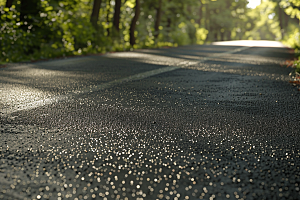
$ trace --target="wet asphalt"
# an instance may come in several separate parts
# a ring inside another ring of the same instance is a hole
[[[287,48],[203,45],[163,49],[142,50],[72,58],[32,63],[14,64],[0,70],[0,199],[182,199],[300,199],[300,127],[299,118],[300,92],[288,82],[291,69],[281,65],[285,60],[293,57]]]

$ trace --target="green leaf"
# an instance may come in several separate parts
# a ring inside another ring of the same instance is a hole
[[[53,10],[53,7],[51,6],[49,6],[45,8],[45,11],[49,11]]]

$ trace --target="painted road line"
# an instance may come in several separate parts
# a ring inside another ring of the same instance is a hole
[[[204,62],[213,58],[220,57],[226,54],[231,54],[245,50],[252,47],[246,46],[248,47],[243,47],[222,53],[217,53],[199,60],[200,61],[184,61],[179,63],[175,66],[164,67],[157,69],[133,75],[105,83],[93,86],[91,86],[78,90],[69,93],[65,95],[59,95],[49,98],[31,102],[24,104],[18,104],[12,107],[0,109],[0,116],[4,116],[12,114],[19,111],[26,110],[34,109],[40,107],[63,101],[68,101],[79,95],[95,92],[113,87],[120,84],[132,81],[141,80],[153,76],[167,72],[170,72],[178,69],[183,68],[194,65]]]
[[[31,102],[30,103],[22,104],[18,104],[12,107],[0,109],[0,116],[3,116],[11,114],[20,111],[24,110],[28,110],[63,101],[68,101],[81,94],[85,94],[99,91],[105,89],[110,88],[114,86],[119,85],[126,82],[134,81],[144,79],[148,77],[160,74],[166,72],[168,72],[181,68],[180,66],[172,66],[168,67],[165,67],[145,72],[137,74],[131,76],[101,84],[95,86],[89,87],[71,92],[65,95],[59,95],[49,98]]]
[[[163,73],[168,72],[181,68],[180,66],[171,66],[169,67],[165,67],[137,74],[127,77],[115,80],[110,82],[97,85],[96,86],[88,87],[84,89],[75,91],[70,94],[72,94],[76,95],[77,94],[83,94],[87,93],[96,92],[100,90],[106,89],[120,84],[126,82],[134,81],[143,79],[156,75]]]

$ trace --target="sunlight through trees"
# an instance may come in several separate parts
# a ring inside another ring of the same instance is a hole
[[[73,55],[77,55],[129,50],[135,48],[149,48],[167,46],[173,46],[193,44],[201,44],[214,41],[259,39],[283,41],[291,46],[296,47],[300,46],[299,32],[300,4],[299,0],[264,0],[257,6],[257,1],[239,0],[147,0],[0,0],[0,25],[1,29],[0,36],[0,63],[41,59]]]

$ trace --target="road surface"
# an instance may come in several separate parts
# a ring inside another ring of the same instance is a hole
[[[300,154],[299,91],[288,82],[291,69],[280,65],[292,56],[288,49],[275,42],[252,42],[248,43],[217,43],[213,45],[191,46],[163,49],[139,50],[131,52],[110,53],[105,55],[79,57],[32,63],[14,64],[0,70],[0,199],[179,199],[300,199]]]

